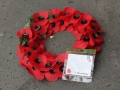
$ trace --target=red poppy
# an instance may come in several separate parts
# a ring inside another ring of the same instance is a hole
[[[89,25],[91,20],[92,20],[93,17],[88,14],[84,13],[82,13],[81,16],[81,18],[77,21],[76,26],[77,26],[79,31],[84,28],[85,28]]]
[[[23,52],[25,53],[28,58],[33,54],[34,50],[32,48],[28,47],[20,47],[23,48]]]
[[[17,36],[20,38],[32,38],[32,34],[33,36],[31,29],[29,28],[24,28],[20,29],[17,33]]]
[[[91,29],[99,33],[103,33],[103,30],[101,30],[101,26],[100,25],[97,21],[93,20],[92,20],[90,24]]]
[[[34,52],[31,56],[30,58],[30,62],[38,68],[40,69],[40,71],[46,71],[51,70],[49,69],[55,65],[55,61],[54,57],[56,57],[54,55],[48,52],[42,53],[44,54],[39,54],[38,52]],[[40,67],[41,68],[39,68],[39,67]]]
[[[46,34],[49,24],[50,23],[44,24],[46,25],[42,25],[41,26],[40,21],[36,22],[32,22],[31,25],[31,29],[32,31],[41,35]]]
[[[62,10],[60,9],[52,9],[50,12],[51,16],[52,14],[53,19],[58,19],[60,17]]]
[[[85,28],[81,29],[80,32],[81,33],[85,33],[83,32],[90,33],[103,33],[103,30],[99,29],[101,28],[96,28],[98,27],[94,25],[94,27],[90,22],[90,25]]]
[[[92,35],[95,41],[95,43],[99,45],[103,43],[104,42],[104,38],[100,35],[96,33],[93,33]]]
[[[68,25],[68,19],[65,18],[65,17],[61,17],[58,19],[60,28],[59,31],[64,31]]]
[[[77,33],[78,35],[78,31],[76,27],[71,24],[72,25],[68,25],[68,27],[66,29],[67,31],[72,33],[76,35]]]
[[[34,41],[32,41],[31,43],[30,41],[29,47],[34,50],[37,50],[39,46],[39,44]]]
[[[39,80],[43,80],[44,78],[44,73],[42,72],[40,72],[39,68],[37,68],[34,66],[29,62],[28,63],[27,68],[29,73],[35,77],[35,78]]]
[[[73,46],[74,48],[79,49],[84,49],[88,47],[94,46],[95,44],[94,38],[90,35],[92,34],[88,34],[84,33],[86,34],[80,34],[80,33],[76,35],[77,40],[78,40]]]
[[[47,57],[44,55],[37,53],[39,52],[35,52],[31,55],[30,60],[31,64],[34,66],[35,66],[41,70],[39,71],[45,71],[49,70],[49,69],[45,67],[45,66],[48,61],[47,62]]]
[[[23,52],[26,48],[29,52],[29,50],[34,51],[32,50],[37,50],[37,52],[42,53],[45,51],[43,44],[39,43],[39,41],[35,40],[34,40],[30,42],[24,46],[19,45],[19,46]],[[26,45],[27,45],[27,46],[26,47]]]
[[[70,18],[70,16],[72,16],[76,10],[75,8],[67,7],[66,7],[63,12],[62,15],[65,17]]]
[[[30,59],[26,56],[24,56],[24,58],[20,60],[19,64],[24,68],[27,68],[27,63],[29,60]]]
[[[60,25],[59,21],[53,20],[50,21],[49,30],[53,31],[51,32],[54,33],[58,32],[60,28],[59,23]]]
[[[69,20],[69,24],[75,24],[81,17],[82,19],[81,14],[79,11],[75,11],[74,15],[71,16]]]
[[[20,47],[17,51],[18,58],[20,59],[19,63],[23,68],[27,68],[27,63],[29,60],[29,59],[23,51],[21,51]]]
[[[90,33],[84,33],[82,34],[80,33],[76,35],[76,39],[78,40],[73,46],[74,48],[79,49],[84,49],[90,47],[92,47],[97,44],[98,45],[100,45],[104,40],[102,36],[97,34],[97,33],[88,34]]]
[[[28,39],[28,40],[25,44],[24,46],[23,44],[23,46],[19,44],[19,48],[21,48],[21,50],[22,50],[27,47],[32,49],[33,50],[37,50],[40,44],[35,42],[35,40]]]
[[[39,23],[40,25],[44,25],[48,22],[47,17],[48,19],[48,12],[46,11],[41,11],[41,12],[33,14],[33,17],[34,21],[39,21]]]
[[[48,81],[53,81],[51,82],[58,80],[58,78],[62,78],[62,74],[64,63],[65,58],[65,54],[63,54],[59,55],[58,57],[56,57],[55,61],[56,59],[56,66],[55,67],[50,69],[49,71],[45,73],[45,76]]]
[[[55,61],[56,59],[56,65],[54,69],[55,69],[55,73],[56,72],[58,77],[61,78],[62,78],[63,68],[64,68],[64,64],[66,53],[62,53],[64,54],[61,54],[57,57],[56,57]]]

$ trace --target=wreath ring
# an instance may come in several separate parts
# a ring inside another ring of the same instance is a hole
[[[61,31],[63,31],[65,30],[74,34],[76,39],[76,41],[73,46],[72,48],[79,49],[86,49],[84,48],[91,49],[95,49],[98,53],[101,49],[100,46],[103,42],[104,40],[101,34],[103,33],[103,29],[102,31],[100,25],[95,19],[95,18],[90,15],[86,13],[83,13],[79,11],[74,8],[70,7],[66,7],[64,10],[60,9],[53,9],[49,12],[45,11],[45,10],[38,12],[35,13],[31,16],[29,18],[30,21],[26,24],[24,28],[20,29],[17,33],[17,35],[19,38],[18,48],[17,53],[18,57],[20,60],[19,62],[22,67],[27,69],[29,73],[29,74],[33,75],[36,79],[41,80],[42,80],[45,78],[49,81],[55,81],[59,79],[57,78],[62,78],[62,72],[64,67],[65,53],[59,55],[55,55],[50,52],[45,51],[44,44],[49,37],[51,37],[51,35]]]

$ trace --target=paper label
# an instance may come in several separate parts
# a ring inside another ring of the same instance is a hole
[[[91,72],[93,61],[93,56],[89,55],[85,55],[73,54],[68,54],[68,59],[66,65],[66,74],[70,75],[68,74],[74,75],[89,76],[91,76]]]

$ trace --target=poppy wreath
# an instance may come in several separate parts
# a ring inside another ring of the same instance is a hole
[[[55,55],[50,52],[47,52],[44,47],[44,44],[49,37],[53,34],[66,30],[66,31],[70,32],[75,35],[76,41],[73,46],[72,48],[77,49],[95,49],[98,53],[101,49],[100,45],[102,44],[104,40],[102,36],[101,35],[103,32],[100,25],[95,19],[95,18],[90,15],[86,13],[83,13],[79,11],[74,8],[70,7],[66,7],[64,10],[58,9],[53,9],[49,12],[45,11],[45,10],[38,12],[34,13],[33,15],[29,17],[29,22],[21,29],[17,32],[17,35],[19,38],[18,48],[17,53],[18,57],[20,60],[19,62],[22,67],[27,69],[29,74],[33,75],[36,79],[41,80],[46,79],[49,81],[55,81],[62,77],[63,68],[64,68],[65,53],[59,55]]]

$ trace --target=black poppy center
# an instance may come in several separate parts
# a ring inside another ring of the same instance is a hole
[[[53,69],[51,69],[48,71],[52,74],[56,74],[55,73]]]
[[[24,38],[26,38],[30,35],[27,33],[26,33],[22,34],[23,39]]]
[[[37,69],[33,66],[32,69],[35,70]]]
[[[39,15],[38,20],[43,20],[44,18],[44,16],[40,16]]]
[[[41,28],[41,26],[40,25],[36,25],[35,28],[36,30],[40,30]]]
[[[37,47],[33,47],[34,50],[37,50]]]
[[[94,26],[92,26],[93,31],[94,30],[98,30],[98,28]]]
[[[79,17],[79,15],[77,13],[75,16],[74,14],[74,19],[78,19]]]
[[[60,25],[63,25],[64,23],[64,21],[62,20],[60,20]]]
[[[53,17],[54,19],[57,18],[57,14],[54,14]]]
[[[89,41],[90,39],[87,35],[85,38],[84,36],[84,41]]]
[[[95,38],[98,38],[98,34],[93,34],[91,35]]]
[[[55,63],[58,65],[60,65],[62,62],[62,60],[59,60]]]
[[[62,66],[64,65],[60,66],[59,70],[62,72],[63,72],[63,70],[64,66]]]
[[[52,65],[49,61],[45,66],[47,67],[45,68],[48,68]]]
[[[30,51],[26,54],[28,54],[29,57],[32,53],[32,51]]]
[[[39,64],[41,61],[39,58],[36,58],[35,61],[35,63]]]
[[[86,24],[87,22],[88,21],[84,19],[81,21],[82,24]]]
[[[51,22],[51,26],[54,27],[56,27],[54,26],[56,25],[54,21],[52,24]]]

